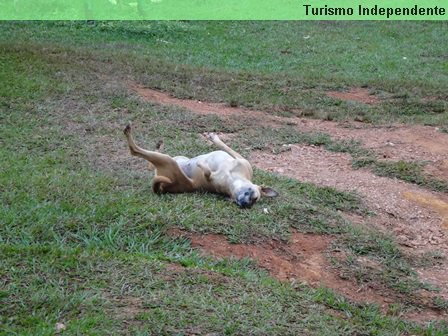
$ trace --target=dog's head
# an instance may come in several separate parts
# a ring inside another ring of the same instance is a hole
[[[249,208],[253,206],[261,197],[275,197],[279,194],[273,189],[268,187],[264,187],[252,184],[248,184],[242,186],[236,190],[234,198],[237,205],[243,208]]]

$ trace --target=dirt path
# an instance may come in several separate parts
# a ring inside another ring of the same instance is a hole
[[[362,196],[367,204],[377,215],[369,218],[350,218],[395,235],[397,241],[404,249],[419,253],[436,251],[448,257],[448,195],[429,191],[414,185],[394,179],[379,177],[366,169],[354,170],[351,166],[351,157],[347,154],[330,152],[320,147],[289,144],[291,150],[277,154],[261,151],[254,151],[249,159],[256,167],[322,186],[330,186],[340,190],[355,191]],[[269,115],[263,112],[230,107],[220,104],[177,99],[161,92],[145,88],[133,82],[129,88],[147,101],[154,103],[181,106],[196,113],[207,114],[217,114],[222,117],[239,115],[253,118],[255,124],[282,124],[295,125],[300,131],[311,132],[326,132],[336,139],[352,139],[361,141],[363,146],[376,152],[379,156],[389,160],[401,160],[428,161],[427,172],[439,178],[448,180],[448,134],[444,134],[434,127],[414,125],[394,125],[387,127],[376,127],[356,122],[344,123],[298,118],[287,118]],[[281,246],[270,243],[254,246],[228,244],[224,237],[212,235],[197,237],[191,234],[192,243],[207,252],[217,256],[251,257],[281,280],[296,278],[314,285],[322,283],[357,301],[360,289],[352,283],[340,279],[329,266],[323,253],[329,241],[322,237],[307,237],[295,232],[289,245]],[[446,259],[442,265],[417,270],[422,279],[434,284],[442,289],[440,295],[448,300],[448,265]],[[379,103],[373,98],[362,97],[368,93],[356,90],[336,98],[361,100],[369,104]],[[388,299],[377,294],[374,289],[363,289],[362,296],[366,299],[383,305],[387,303]],[[307,243],[309,239],[315,242],[317,250],[310,247]],[[429,311],[428,317],[435,316]]]
[[[362,123],[353,122],[342,124],[333,122],[314,120],[298,119],[295,124],[302,130],[318,131],[327,133],[336,139],[352,139],[361,141],[364,147],[373,150],[382,158],[395,161],[402,160],[428,162],[427,169],[427,173],[448,181],[448,135],[441,132],[435,127],[416,125],[396,125],[380,127],[374,126],[368,126]]]
[[[265,170],[277,173],[319,185],[334,187],[339,190],[358,192],[367,204],[377,215],[370,220],[377,226],[395,234],[399,243],[405,246],[432,249],[436,247],[448,253],[448,224],[448,214],[443,205],[448,206],[448,197],[442,194],[430,192],[417,186],[406,183],[402,181],[374,175],[371,171],[364,169],[353,170],[351,166],[351,158],[349,154],[329,152],[320,147],[300,145],[290,145],[291,150],[277,154],[259,151],[255,152],[251,155],[251,162],[256,166]]]

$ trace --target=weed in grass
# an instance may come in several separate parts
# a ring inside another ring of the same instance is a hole
[[[441,310],[441,311],[445,311],[448,310],[448,300],[446,300],[440,297],[435,297],[433,300],[433,304],[435,308]]]

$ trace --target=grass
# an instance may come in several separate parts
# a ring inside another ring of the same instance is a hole
[[[260,201],[251,211],[243,211],[215,195],[201,194],[157,196],[151,193],[147,173],[140,173],[136,161],[128,156],[121,132],[124,120],[133,120],[138,126],[137,141],[150,148],[161,137],[165,138],[165,151],[196,155],[210,149],[196,134],[205,131],[243,132],[249,130],[250,120],[225,121],[218,116],[197,116],[179,108],[151,105],[131,97],[125,87],[102,77],[125,78],[142,70],[144,54],[157,72],[154,76],[172,81],[173,69],[155,66],[179,61],[186,49],[158,63],[155,59],[162,54],[161,49],[148,56],[148,34],[126,23],[100,23],[90,31],[80,23],[4,23],[5,40],[0,53],[0,81],[10,83],[0,87],[0,131],[3,137],[0,152],[0,254],[0,313],[3,334],[54,335],[56,322],[65,324],[64,334],[118,334],[155,335],[187,334],[320,335],[350,334],[391,335],[401,334],[444,335],[448,329],[447,324],[434,322],[421,326],[401,319],[398,312],[386,315],[374,305],[352,303],[325,288],[314,289],[309,286],[277,282],[247,260],[218,260],[200,255],[186,240],[172,238],[166,233],[170,228],[179,227],[198,232],[212,232],[226,235],[230,241],[252,243],[273,238],[288,240],[291,226],[301,231],[333,235],[336,244],[354,260],[347,270],[355,270],[359,281],[378,283],[378,279],[369,279],[356,258],[367,257],[382,263],[382,271],[378,273],[382,290],[398,295],[423,287],[392,239],[374,231],[356,229],[340,212],[370,215],[358,196],[257,171],[255,181],[274,186],[281,194],[281,199]],[[254,146],[301,141],[352,153],[361,149],[350,143],[336,143],[323,134],[313,135],[289,132],[288,127],[277,133],[264,129],[254,136]],[[156,38],[174,33],[171,24],[201,27],[210,23],[159,23],[154,23]],[[235,75],[222,61],[215,59],[216,72],[228,79]],[[102,39],[114,49],[120,40],[124,45],[124,53],[92,46]],[[275,65],[265,66],[256,79],[277,77]],[[193,54],[188,68],[201,76],[200,57]],[[246,60],[233,68],[249,71],[255,66]],[[444,301],[437,297],[427,306],[446,307]],[[408,300],[404,309],[416,309],[417,301]],[[199,88],[200,80],[182,89]],[[216,23],[216,27],[223,25],[238,25],[242,23]],[[189,39],[183,32],[177,37]],[[248,143],[234,143],[242,148]],[[430,83],[424,90],[433,90]]]
[[[72,63],[103,64],[100,71],[110,76],[114,74],[129,75],[146,86],[167,91],[179,97],[224,102],[277,113],[338,120],[362,120],[368,122],[387,123],[396,121],[437,125],[446,125],[448,113],[446,102],[447,71],[443,47],[447,43],[442,22],[383,22],[358,24],[349,22],[332,23],[308,22],[119,22],[99,22],[94,26],[79,22],[55,22],[51,23],[2,23],[6,47],[33,43],[33,51],[43,53],[52,60],[62,59],[69,53]],[[368,88],[383,100],[381,104],[370,106],[354,102],[346,102],[326,96],[327,90],[341,90],[359,86]]]
[[[358,283],[371,285],[377,290],[384,288],[392,289],[401,296],[401,303],[423,307],[429,304],[432,308],[439,309],[441,308],[435,304],[424,302],[418,292],[423,289],[429,291],[437,292],[439,289],[432,286],[419,280],[414,270],[411,266],[411,263],[397,246],[392,237],[376,231],[357,228],[351,228],[350,232],[341,238],[343,247],[345,247],[346,255],[342,260],[335,260],[335,264],[343,270],[343,277],[348,279],[355,278]]]
[[[56,323],[65,324],[65,334],[105,334],[118,333],[169,335],[175,333],[205,333],[266,335],[264,334],[293,335],[300,333],[326,335],[363,333],[393,335],[396,331],[422,333],[424,329],[415,325],[406,324],[393,317],[384,318],[374,306],[356,306],[327,290],[322,289],[294,288],[287,284],[280,284],[247,266],[237,263],[223,264],[201,261],[202,269],[177,267],[173,269],[167,261],[153,260],[141,255],[120,253],[110,254],[95,250],[61,249],[39,246],[2,246],[2,272],[7,269],[7,284],[1,295],[8,306],[2,306],[3,330],[8,333],[52,334]],[[327,307],[340,312],[345,318],[335,317]],[[426,330],[434,329],[437,336],[437,327],[431,324]]]

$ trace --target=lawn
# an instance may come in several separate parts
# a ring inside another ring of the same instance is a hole
[[[276,187],[282,197],[262,201],[249,211],[243,211],[219,196],[206,194],[153,195],[144,163],[130,157],[121,130],[129,119],[138,127],[137,140],[150,149],[160,137],[165,139],[165,152],[194,156],[211,149],[197,134],[205,131],[250,133],[252,121],[194,114],[182,108],[146,103],[128,89],[129,82],[138,82],[182,98],[193,98],[263,110],[278,115],[294,115],[333,120],[362,120],[368,123],[420,123],[442,126],[448,124],[448,75],[446,22],[173,22],[1,22],[0,57],[0,307],[0,334],[53,335],[58,322],[64,325],[63,334],[207,335],[397,335],[402,334],[447,335],[448,325],[443,322],[414,323],[402,319],[401,312],[423,308],[446,309],[444,301],[422,304],[414,293],[427,286],[411,268],[416,261],[400,251],[392,236],[351,223],[344,215],[371,216],[359,195],[316,186],[257,170],[255,181]],[[213,233],[225,235],[230,242],[255,243],[275,239],[287,242],[292,230],[332,236],[332,248],[345,251],[347,260],[333,262],[363,283],[378,282],[382,291],[402,298],[403,305],[385,313],[378,306],[352,302],[326,288],[314,288],[302,283],[279,282],[250,260],[216,259],[192,249],[189,239],[171,237],[169,233],[174,227],[202,234]],[[271,133],[269,127],[231,144],[243,152],[266,141],[283,143],[285,139],[336,147],[338,151],[358,150],[355,144],[343,148],[322,135],[301,134],[287,129]],[[366,87],[385,102],[368,107],[327,97],[328,90],[346,90],[352,87]],[[384,264],[373,276],[353,261],[361,255]]]

